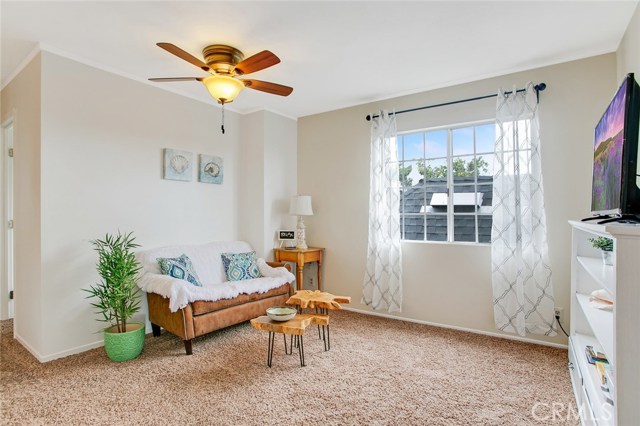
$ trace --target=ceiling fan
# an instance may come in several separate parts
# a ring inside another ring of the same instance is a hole
[[[241,79],[237,77],[259,71],[280,63],[280,59],[270,51],[265,50],[245,59],[243,52],[229,45],[216,44],[205,47],[202,52],[205,61],[203,61],[174,45],[170,43],[157,43],[158,46],[172,54],[196,66],[212,75],[205,77],[188,77],[150,78],[149,81],[160,82],[193,81],[203,82],[213,98],[223,105],[232,102],[245,87],[281,96],[287,96],[292,93],[293,88],[275,83],[252,79]]]

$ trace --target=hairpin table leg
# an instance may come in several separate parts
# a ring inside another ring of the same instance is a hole
[[[296,336],[299,343],[299,353],[300,357],[301,367],[305,367],[304,353],[303,336],[301,335],[298,336]]]
[[[271,367],[272,365],[273,350],[275,333],[270,331],[269,334],[268,348],[268,352],[267,363],[268,367]]]

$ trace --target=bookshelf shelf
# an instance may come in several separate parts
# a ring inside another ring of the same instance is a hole
[[[589,301],[589,296],[584,294],[576,293],[578,304],[582,310],[595,337],[606,354],[610,354],[614,353],[613,346],[613,311],[606,311],[591,307]]]
[[[604,393],[600,388],[601,384],[594,365],[589,364],[586,359],[584,348],[588,345],[592,346],[597,350],[602,350],[595,337],[577,333],[572,336],[572,341],[573,349],[576,354],[576,363],[581,372],[582,384],[585,388],[586,392],[589,396],[594,419],[599,419],[598,426],[605,426],[614,425],[614,406],[607,403]]]
[[[577,256],[577,261],[581,266],[600,286],[604,288],[613,295],[615,294],[615,280],[614,267],[610,265],[604,265],[604,264],[601,258],[597,258],[585,256]]]

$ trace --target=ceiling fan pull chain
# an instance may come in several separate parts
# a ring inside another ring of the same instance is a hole
[[[222,103],[222,123],[221,128],[222,134],[225,134],[224,121],[224,103]]]

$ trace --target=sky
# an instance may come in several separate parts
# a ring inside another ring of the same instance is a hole
[[[447,148],[447,129],[441,129],[400,135],[397,139],[398,149],[398,159],[405,162],[403,166],[412,165],[412,171],[409,176],[415,185],[422,176],[418,173],[417,160],[425,159],[432,159],[428,164],[435,167],[446,164]],[[452,156],[458,156],[467,162],[473,160],[474,146],[474,126],[452,130]],[[491,165],[492,164],[495,139],[495,123],[488,123],[475,127],[476,137],[476,153]],[[493,170],[489,170],[490,175]]]

